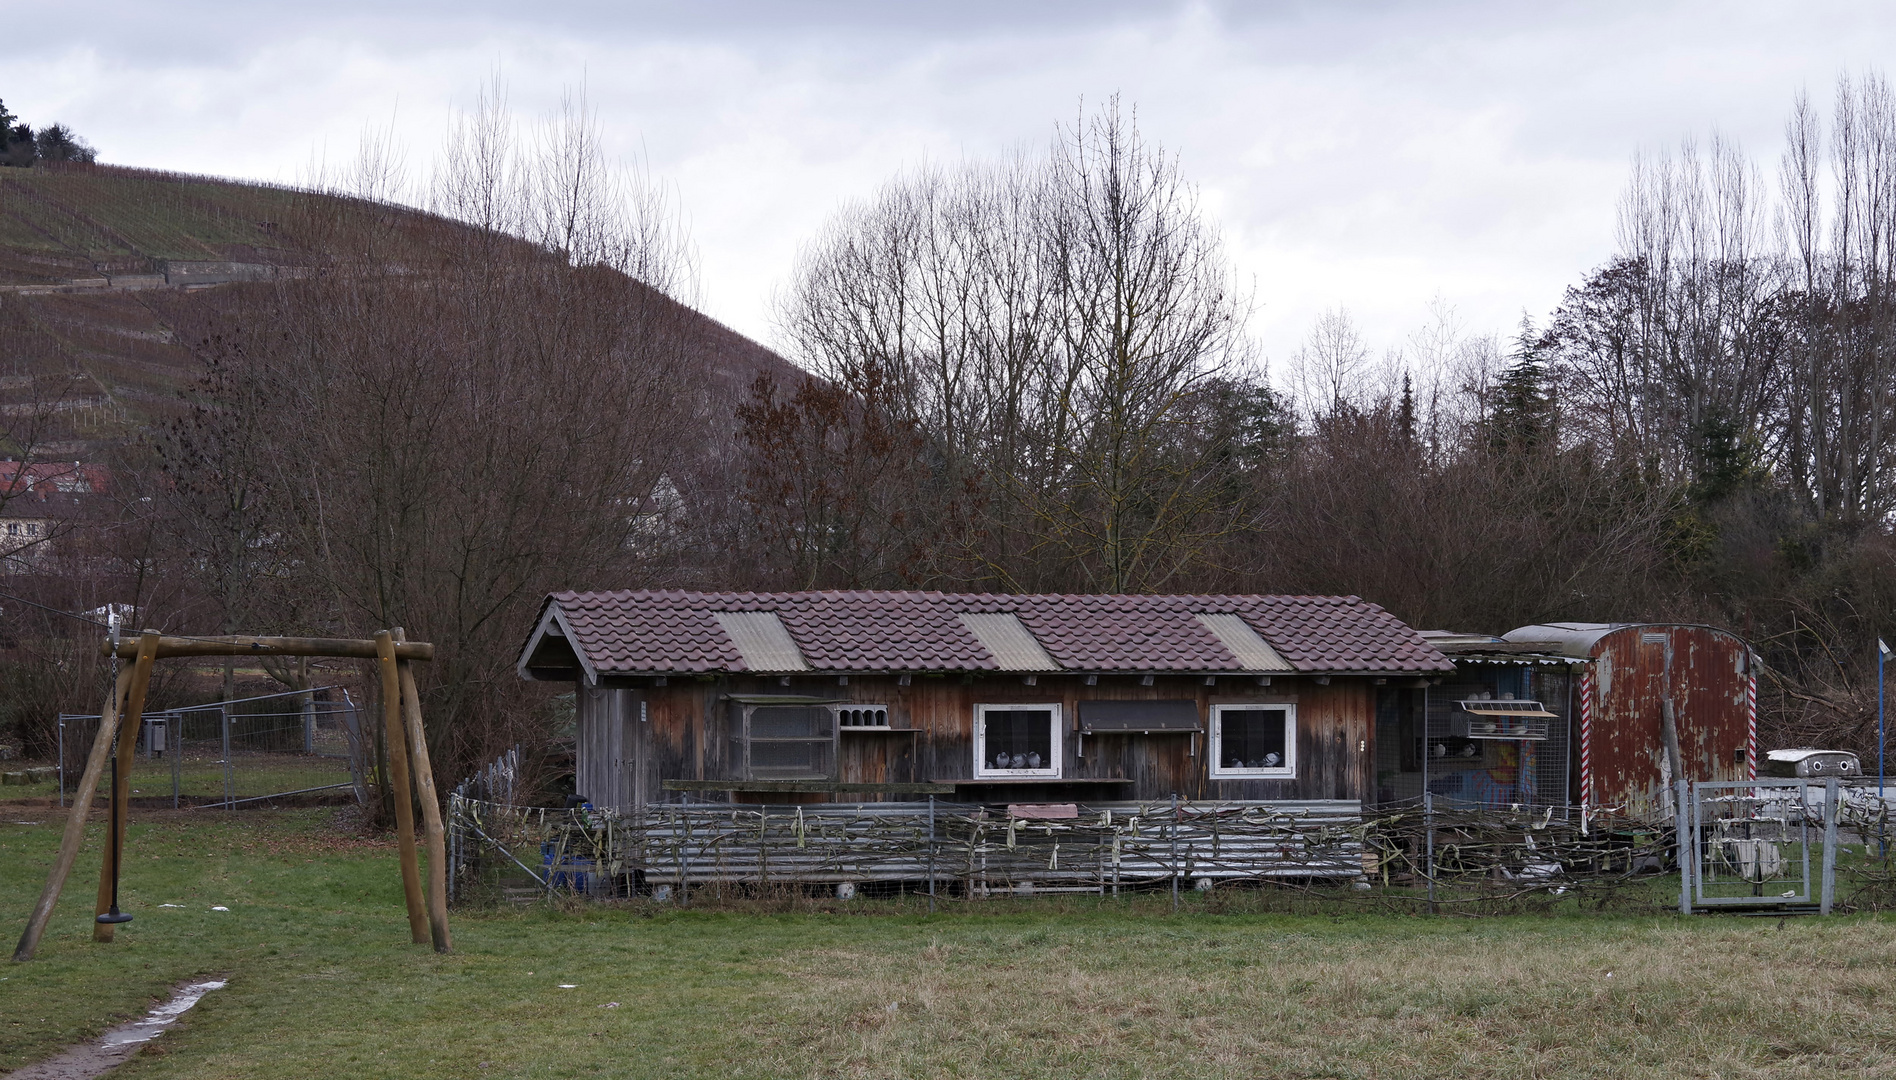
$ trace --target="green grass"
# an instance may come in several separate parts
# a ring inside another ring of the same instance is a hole
[[[347,759],[295,754],[240,754],[235,757],[232,779],[236,798],[297,791],[350,782]],[[222,797],[225,791],[223,766],[209,755],[198,757],[186,756],[178,771],[178,793],[183,796]],[[159,760],[135,774],[136,784],[143,796],[171,794],[173,777],[170,764]]]
[[[236,799],[297,791],[350,782],[351,778],[345,759],[296,754],[239,754],[233,776]],[[178,795],[198,799],[221,799],[225,793],[223,766],[210,755],[187,757],[178,770]],[[173,766],[163,759],[153,761],[140,757],[133,772],[132,787],[136,799],[169,798],[173,793]],[[0,807],[6,807],[6,800],[56,800],[60,796],[57,779],[39,783],[0,786]],[[109,791],[109,781],[101,779],[100,799]],[[76,775],[69,780],[69,788],[78,784]]]
[[[170,986],[198,974],[226,974],[231,982],[114,1077],[721,1077],[1776,1077],[1896,1075],[1896,939],[1886,918],[1728,919],[1572,914],[1480,920],[1389,916],[1170,913],[1166,902],[1014,901],[950,907],[934,918],[901,903],[783,904],[780,911],[684,910],[648,905],[457,911],[456,954],[444,958],[409,943],[391,844],[337,834],[328,809],[205,815],[141,814],[132,827],[123,896],[135,919],[111,946],[88,940],[97,851],[83,859],[37,962],[0,966],[0,1071],[37,1059],[144,1009]],[[58,836],[55,810],[0,802],[0,831],[0,901],[10,940],[30,906]]]

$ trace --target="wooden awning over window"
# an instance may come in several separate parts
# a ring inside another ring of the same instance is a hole
[[[1201,731],[1198,704],[1191,700],[1083,700],[1078,703],[1079,731],[1083,734],[1168,733],[1188,733]]]

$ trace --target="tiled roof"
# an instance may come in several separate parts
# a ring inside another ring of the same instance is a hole
[[[1378,606],[1353,597],[1244,595],[1025,595],[879,591],[740,593],[615,591],[555,593],[547,598],[590,667],[601,674],[739,672],[752,670],[717,618],[719,612],[775,612],[810,669],[822,671],[988,671],[1004,669],[959,616],[965,613],[1013,613],[1062,670],[1107,672],[1235,672],[1248,670],[1197,614],[1237,615],[1298,672],[1431,672],[1452,670],[1452,665],[1414,630]]]
[[[26,462],[7,460],[0,462],[0,494],[11,496],[33,494],[44,498],[53,494],[86,495],[103,493],[110,487],[110,473],[105,467],[78,462]]]

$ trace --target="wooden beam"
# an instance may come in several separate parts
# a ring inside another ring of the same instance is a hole
[[[416,786],[422,810],[428,854],[427,910],[432,942],[437,953],[450,953],[452,947],[447,918],[447,865],[444,828],[439,801],[433,777],[420,706],[417,686],[410,661],[398,660],[396,664],[399,675],[401,695],[410,745]]]
[[[771,793],[952,794],[956,788],[951,784],[927,783],[844,783],[825,781],[731,781],[678,779],[662,781],[662,789],[670,791],[725,791]]]
[[[313,656],[377,659],[379,635],[375,640],[236,635],[216,637],[160,637],[156,657],[272,655]],[[396,647],[396,659],[430,661],[434,656],[434,646],[427,642],[401,642]],[[136,656],[137,645],[131,642],[121,642],[118,654],[122,659]],[[101,647],[104,654],[111,655],[110,642]]]
[[[139,636],[127,706],[118,719],[117,754],[112,800],[116,812],[109,824],[96,901],[93,935],[94,942],[109,943],[114,940],[116,924],[96,922],[96,916],[105,914],[112,908],[114,888],[119,882],[128,817],[131,773],[136,751],[136,739],[141,723],[159,636],[155,630],[147,630]]]
[[[386,778],[394,804],[401,873],[412,940],[418,944],[431,941],[424,905],[414,830],[410,769],[402,716],[396,644],[390,631],[381,631],[375,637],[380,670],[389,774]]]
[[[110,749],[122,702],[131,684],[133,671],[129,668],[119,673],[111,699],[104,705],[98,733],[88,757],[66,821],[61,846],[40,897],[12,956],[15,962],[24,962],[32,959],[83,841],[84,828]]]

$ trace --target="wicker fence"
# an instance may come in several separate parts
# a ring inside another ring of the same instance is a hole
[[[449,801],[452,855],[458,892],[524,872],[540,887],[609,896],[670,895],[673,890],[708,885],[800,884],[850,887],[884,883],[966,897],[1025,892],[1110,892],[1182,881],[1189,887],[1220,881],[1279,879],[1365,880],[1367,872],[1359,806],[1348,802],[1101,803],[1074,807],[1071,816],[1051,817],[966,804],[878,803],[775,807],[662,803],[629,812],[517,808],[456,796]]]
[[[1681,905],[1678,837],[1670,822],[1637,819],[1596,808],[1456,805],[1443,799],[1364,810],[1354,802],[1121,802],[1050,806],[990,806],[941,802],[802,805],[656,804],[624,811],[517,807],[500,800],[512,792],[513,763],[503,760],[449,798],[451,888],[456,899],[572,893],[601,898],[681,899],[710,886],[726,897],[775,887],[848,896],[862,889],[964,899],[1035,893],[1091,893],[1269,884],[1393,910],[1499,911],[1576,896],[1604,903],[1618,896],[1657,907]],[[1827,820],[1822,788],[1776,796],[1759,787],[1739,820],[1717,820],[1701,830],[1693,865],[1767,906],[1791,884],[1784,867],[1823,854],[1824,894],[1844,909],[1896,907],[1896,847],[1888,801],[1862,784],[1837,793]],[[1770,845],[1784,865],[1758,857]]]

